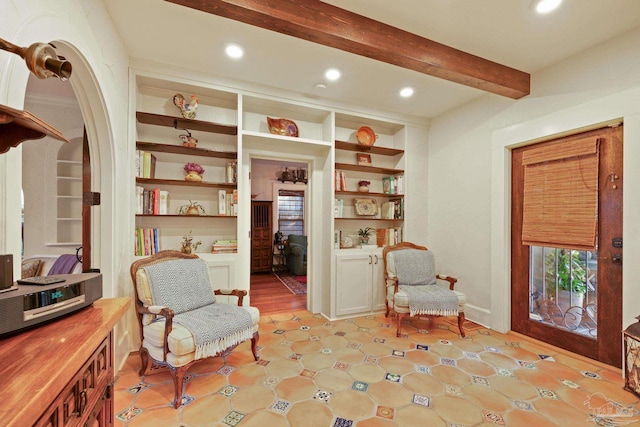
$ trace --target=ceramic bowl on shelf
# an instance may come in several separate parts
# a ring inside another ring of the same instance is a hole
[[[269,132],[272,134],[294,137],[298,137],[299,133],[298,128],[295,122],[291,120],[284,118],[275,118],[267,117],[267,121]]]
[[[377,136],[373,130],[373,129],[367,126],[361,126],[356,132],[356,138],[359,144],[365,146],[372,146],[376,142]]]

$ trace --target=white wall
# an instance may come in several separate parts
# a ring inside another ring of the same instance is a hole
[[[507,331],[510,325],[509,242],[509,148],[516,145],[587,127],[619,118],[624,118],[624,252],[623,295],[623,326],[628,325],[638,313],[633,303],[640,298],[640,290],[635,283],[639,267],[632,261],[640,256],[638,233],[640,226],[640,197],[632,188],[638,188],[640,172],[637,166],[640,148],[640,58],[638,51],[640,28],[532,75],[532,94],[518,101],[488,95],[432,120],[429,136],[429,205],[428,245],[437,251],[440,270],[459,277],[459,287],[468,295],[467,317],[501,331]]]

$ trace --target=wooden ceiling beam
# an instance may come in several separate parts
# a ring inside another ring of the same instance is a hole
[[[318,0],[165,0],[173,3],[327,46],[475,88],[514,99],[518,99],[530,94],[530,75],[526,73],[453,48]]]

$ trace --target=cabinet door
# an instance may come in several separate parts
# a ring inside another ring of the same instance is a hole
[[[372,255],[373,259],[372,266],[372,311],[386,310],[385,302],[386,296],[385,294],[386,290],[384,282],[384,265],[381,252]]]
[[[373,255],[365,254],[356,254],[352,255],[340,254],[336,256],[336,288],[335,297],[336,315],[340,316],[345,315],[356,314],[370,311],[371,307],[372,271]]]

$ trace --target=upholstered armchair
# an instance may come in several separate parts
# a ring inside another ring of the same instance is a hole
[[[391,313],[397,317],[397,336],[401,337],[401,322],[404,317],[418,317],[457,316],[460,335],[464,338],[464,307],[466,300],[464,293],[453,289],[458,279],[448,276],[435,274],[435,261],[432,253],[426,247],[407,242],[403,242],[396,245],[388,246],[383,249],[383,257],[386,292],[386,318]],[[444,282],[447,286],[441,286]]]
[[[195,254],[186,254],[176,251],[161,251],[153,256],[135,261],[130,269],[135,291],[135,305],[141,340],[140,350],[141,362],[140,376],[146,375],[150,360],[155,365],[167,367],[170,371],[174,382],[174,408],[181,407],[184,376],[191,365],[208,357],[225,356],[239,344],[250,339],[254,359],[258,360],[257,354],[259,309],[243,305],[243,298],[248,293],[243,290],[213,290],[207,264]],[[226,296],[228,300],[237,299],[237,305],[216,301],[216,296]]]
[[[307,236],[290,234],[288,237],[288,242],[285,248],[285,252],[287,268],[295,275],[306,275],[307,269]]]

